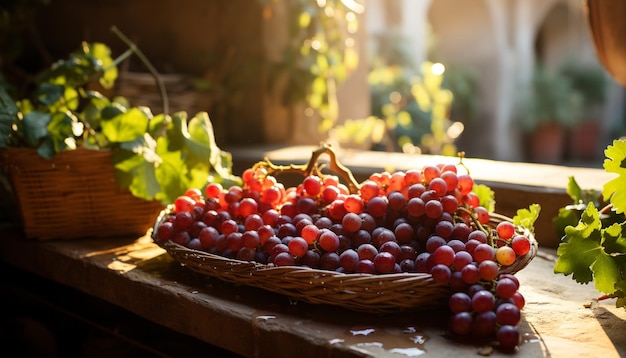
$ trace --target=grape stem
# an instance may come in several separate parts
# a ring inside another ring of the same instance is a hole
[[[612,210],[613,206],[612,204],[606,204],[599,212],[599,214],[607,214]]]
[[[473,211],[464,207],[459,207],[457,210],[467,213],[473,222],[477,227],[478,228],[486,234],[489,240],[491,245],[493,246],[492,238],[491,237],[490,232],[486,229],[484,227],[478,220],[475,215]]]
[[[323,143],[320,147],[313,151],[309,162],[305,165],[289,164],[291,165],[277,165],[272,163],[267,157],[262,161],[255,164],[255,168],[262,168],[266,170],[268,175],[278,175],[282,173],[291,172],[299,173],[305,176],[313,174],[321,177],[325,176],[321,172],[320,166],[318,162],[319,157],[323,154],[328,154],[330,158],[330,169],[341,176],[347,183],[350,193],[354,194],[358,193],[360,186],[350,170],[339,162],[336,153],[330,145],[331,144]]]
[[[457,153],[457,155],[459,159],[459,165],[465,169],[468,175],[470,175],[470,171],[468,167],[463,163],[463,159],[465,158],[465,152],[463,151],[461,151]]]
[[[616,298],[620,297],[616,294],[615,293],[611,294],[606,294],[602,295],[597,298],[598,301],[601,301],[607,299]]]

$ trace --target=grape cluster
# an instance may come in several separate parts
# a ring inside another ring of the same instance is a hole
[[[435,282],[449,286],[452,293],[448,303],[451,312],[450,331],[455,335],[497,339],[501,347],[514,348],[520,343],[520,334],[517,327],[525,300],[518,290],[519,282],[513,274],[502,273],[502,268],[513,264],[530,250],[530,240],[509,221],[491,222],[491,216],[474,191],[474,180],[469,174],[457,172],[457,165],[440,164],[407,171],[374,173],[359,185],[357,192],[352,192],[334,175],[306,175],[298,186],[286,188],[263,168],[249,168],[242,175],[243,185],[226,188],[212,182],[202,189],[190,189],[173,203],[173,210],[157,225],[155,240],[171,241],[190,248],[235,259],[279,266],[296,265],[347,273],[385,274],[406,272],[430,274]]]

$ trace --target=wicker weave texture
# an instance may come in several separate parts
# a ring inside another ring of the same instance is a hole
[[[292,299],[315,304],[328,304],[356,311],[376,313],[414,312],[446,308],[451,292],[448,286],[436,283],[430,274],[420,273],[404,273],[377,275],[367,274],[349,274],[297,266],[284,266],[280,267],[233,259],[189,248],[170,241],[162,242],[155,235],[157,227],[166,212],[164,211],[155,224],[151,234],[155,242],[163,248],[177,261],[189,269],[204,276],[213,277],[228,282],[259,288],[286,296]],[[538,244],[533,235],[529,235],[531,242],[531,251],[517,260],[513,265],[503,268],[502,273],[515,273],[525,268],[536,255],[538,248]]]
[[[125,235],[143,235],[151,227],[163,206],[157,202],[150,202],[134,197],[129,191],[120,189],[116,181],[110,151],[100,151],[81,149],[61,152],[51,159],[41,158],[33,148],[8,148],[0,151],[0,161],[3,171],[7,172],[16,196],[21,215],[24,232],[27,238],[43,240],[52,239],[73,239],[85,237],[109,237]]]

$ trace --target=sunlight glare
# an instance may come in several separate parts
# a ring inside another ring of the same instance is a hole
[[[363,13],[365,9],[364,5],[360,4],[353,0],[341,0],[342,3],[348,8],[356,13]]]
[[[464,126],[463,123],[456,121],[458,122],[454,122],[447,130],[447,133],[450,138],[455,139],[459,137],[464,130]]]
[[[389,94],[389,98],[392,103],[396,104],[400,102],[402,98],[402,96],[398,91],[394,91]]]
[[[445,71],[445,66],[441,63],[434,63],[431,68],[431,72],[435,75],[437,76],[442,75]]]
[[[327,6],[324,8],[324,12],[326,16],[330,17],[334,17],[334,8],[331,6]]]

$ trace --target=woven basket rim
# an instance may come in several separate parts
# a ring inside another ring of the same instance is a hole
[[[150,233],[154,242],[166,251],[178,262],[191,270],[204,276],[213,277],[228,282],[261,288],[265,290],[289,296],[290,298],[316,304],[323,303],[342,307],[357,311],[380,313],[390,313],[404,311],[420,311],[440,307],[446,303],[450,290],[448,286],[434,282],[431,274],[409,272],[382,274],[354,273],[346,273],[301,266],[278,266],[250,261],[244,261],[190,248],[171,241],[160,241],[156,235],[158,225],[172,209],[171,204],[160,213]],[[531,250],[525,255],[519,257],[513,265],[501,268],[500,273],[509,273],[514,274],[527,266],[537,253],[539,247],[533,233],[526,233],[531,243]],[[508,217],[494,213],[494,220],[511,220]]]

